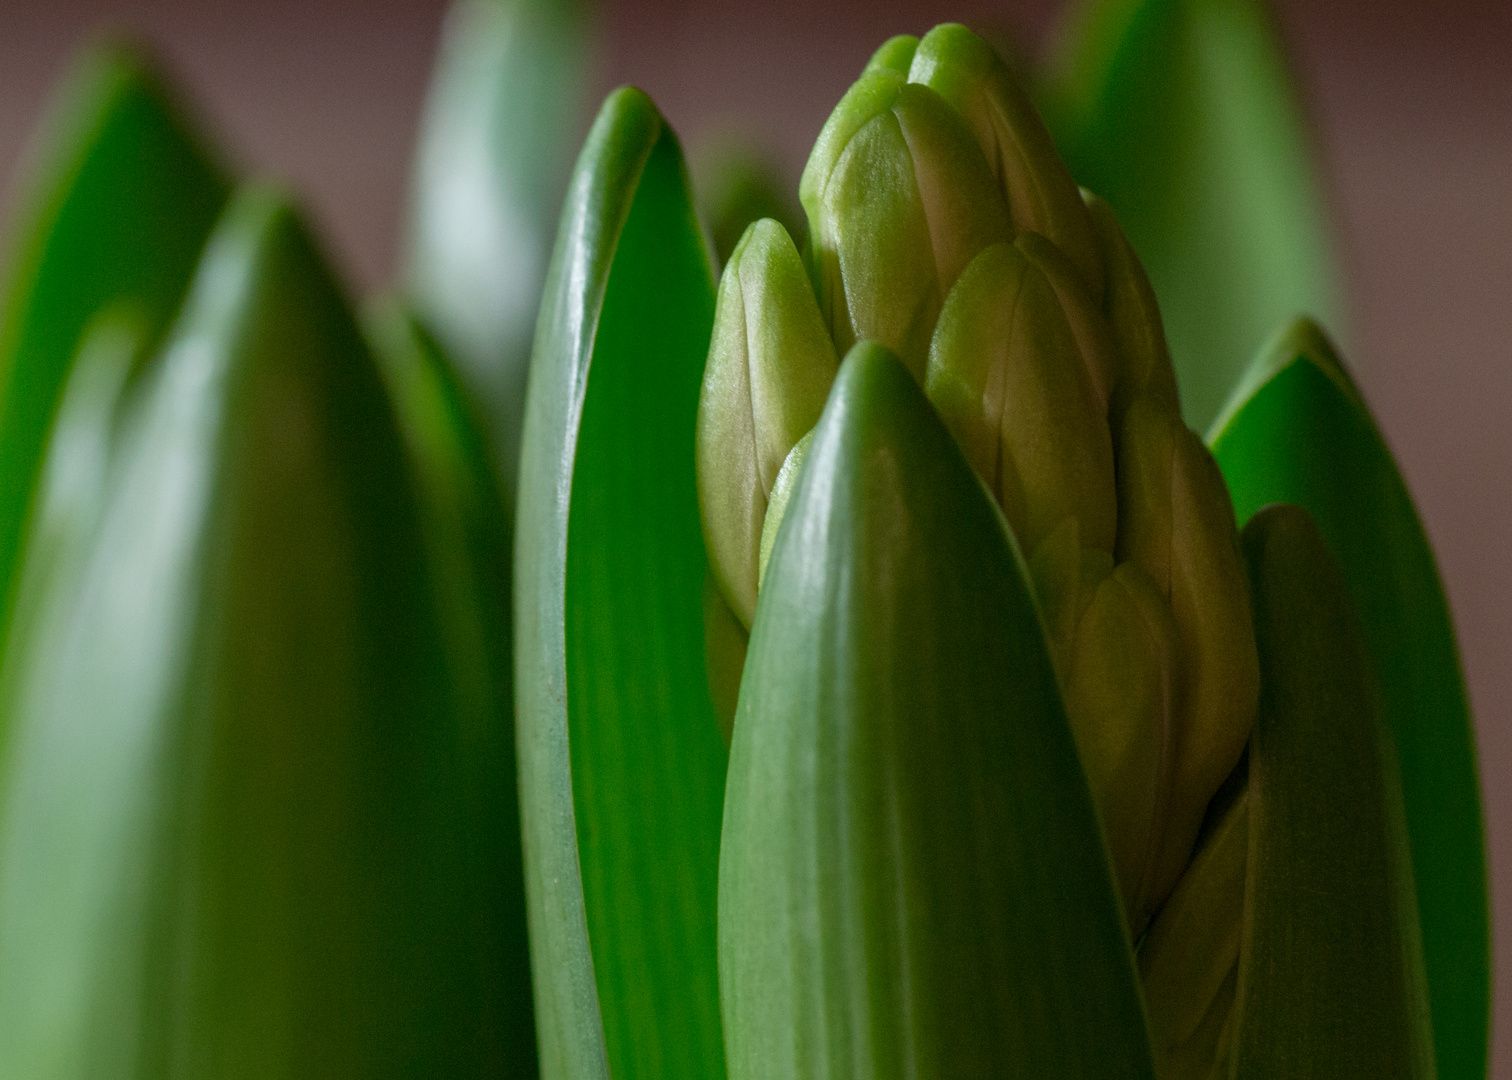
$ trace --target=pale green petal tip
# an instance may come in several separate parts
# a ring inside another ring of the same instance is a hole
[[[889,39],[873,54],[863,72],[868,73],[879,70],[890,70],[906,77],[920,42],[918,38],[910,35],[898,35]]]
[[[745,627],[753,621],[758,584],[760,539],[769,496],[790,448],[817,422],[839,363],[794,243],[780,223],[764,218],[749,226],[731,255],[720,283],[714,326],[700,397],[695,451],[700,505],[711,570],[727,603]]]
[[[776,219],[765,217],[752,222],[746,227],[730,256],[724,273],[737,275],[744,286],[750,282],[752,273],[768,276],[774,274],[781,275],[785,285],[789,270],[796,269],[799,275],[806,281],[806,274],[795,243],[786,227]]]
[[[1211,832],[1201,844],[1183,878],[1143,938],[1138,956],[1158,1073],[1171,1078],[1224,1076],[1234,1027],[1233,1012],[1244,901],[1249,832],[1247,787],[1241,787],[1237,796],[1217,815]]]
[[[796,441],[816,424],[840,362],[812,291],[803,263],[790,236],[780,223],[765,218],[750,226],[737,261],[731,263],[744,296],[752,414],[756,425],[755,436],[763,489],[770,491],[782,461]]]
[[[909,83],[898,87],[890,110],[860,128],[838,160],[817,208],[813,237],[819,289],[839,349],[861,339],[873,339],[893,349],[921,382],[941,301],[971,259],[987,245],[1012,239],[1011,221],[992,174],[969,128],[959,114],[927,86]]]
[[[919,43],[908,72],[910,82],[926,84],[954,104],[977,85],[1001,61],[993,47],[963,24],[947,23],[934,27]]]
[[[994,360],[1008,340],[1013,313],[1028,263],[1011,244],[1001,243],[983,249],[961,275],[946,298],[934,330],[924,384],[927,395],[967,457],[1013,521],[1018,499],[1003,490],[1003,478],[998,476],[997,457],[998,443],[996,418],[985,413],[983,399]]]
[[[1088,212],[1104,272],[1104,288],[1100,302],[1117,347],[1117,365],[1112,396],[1114,422],[1135,396],[1151,394],[1176,412],[1180,412],[1180,398],[1160,311],[1150,280],[1109,205],[1097,195],[1083,188],[1078,192]]]
[[[992,489],[1022,544],[1031,552],[1068,515],[1079,519],[1084,545],[1111,551],[1117,534],[1112,449],[1104,413],[1060,302],[1046,278],[1012,244],[996,244],[984,249],[961,275],[944,304],[931,345],[925,389],[982,478]]]
[[[902,73],[887,67],[869,68],[846,93],[832,112],[815,143],[801,176],[799,189],[800,201],[808,217],[811,238],[816,239],[824,189],[841,155],[857,132],[876,116],[890,109],[906,80]]]
[[[1016,230],[1042,233],[1064,250],[1095,298],[1102,298],[1103,274],[1096,237],[1074,182],[1025,89],[991,44],[959,23],[936,27],[921,42],[910,70],[910,81],[929,85],[968,120],[1010,205]]]

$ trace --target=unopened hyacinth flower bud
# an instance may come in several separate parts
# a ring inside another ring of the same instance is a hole
[[[870,67],[839,103],[816,143],[800,182],[800,197],[810,222],[811,265],[822,311],[840,354],[864,338],[890,347],[918,378],[922,379],[931,338],[944,298],[961,272],[984,247],[1013,238],[1008,208],[965,119],[929,87],[910,81],[890,65]]]
[[[1107,205],[1077,188],[1024,92],[989,45],[961,26],[946,25],[920,39],[894,38],[881,48],[826,124],[803,173],[799,194],[810,223],[806,281],[787,234],[772,221],[753,225],[725,270],[700,411],[698,450],[700,499],[713,581],[742,627],[753,623],[764,560],[804,457],[804,436],[818,418],[841,355],[860,339],[884,344],[910,369],[1005,516],[1029,569],[1078,748],[1099,811],[1132,932],[1142,933],[1190,864],[1205,810],[1240,758],[1255,715],[1259,671],[1229,494],[1204,446],[1181,422],[1176,385],[1152,288]]]
[[[1080,273],[1094,301],[1102,298],[1103,274],[1096,233],[1083,205],[1077,186],[1055,150],[1049,134],[1030,101],[992,46],[963,26],[948,24],[935,28],[920,41],[908,68],[909,81],[930,87],[956,108],[969,124],[1008,204],[1015,231],[1042,235],[1062,251]]]
[[[765,218],[750,226],[732,253],[719,287],[714,331],[702,389],[696,441],[701,511],[712,571],[724,600],[746,629],[754,618],[761,533],[769,498],[788,452],[818,419],[838,365],[838,357],[823,324],[797,250],[783,226]]]

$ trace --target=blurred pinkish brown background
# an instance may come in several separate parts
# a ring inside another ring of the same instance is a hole
[[[1313,111],[1350,277],[1354,368],[1404,469],[1436,549],[1456,618],[1478,730],[1494,892],[1497,990],[1492,1076],[1512,1080],[1512,5],[1503,0],[1278,0],[1280,20]],[[292,182],[302,193],[355,288],[376,288],[391,277],[409,154],[445,3],[435,0],[0,0],[0,195],[9,203],[23,146],[54,81],[79,41],[100,24],[130,29],[156,44],[244,168],[273,173]],[[1051,0],[873,2],[797,0],[608,0],[599,47],[599,95],[615,84],[632,81],[648,91],[687,141],[737,125],[760,132],[776,148],[793,180],[827,112],[883,38],[949,20],[1009,29],[1032,48],[1052,24],[1059,5]]]

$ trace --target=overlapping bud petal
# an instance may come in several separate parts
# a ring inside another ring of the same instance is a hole
[[[992,243],[1011,240],[1013,233],[1007,208],[972,133],[961,116],[932,90],[907,79],[892,67],[870,68],[844,97],[820,135],[800,182],[800,197],[810,223],[811,268],[821,308],[840,354],[862,339],[872,340],[891,348],[918,378],[922,378],[934,327],[946,294],[976,254]]]
[[[1104,411],[1056,292],[1044,276],[1013,244],[999,243],[986,248],[971,262],[950,292],[935,328],[925,379],[926,392],[971,463],[996,496],[1024,551],[1030,554],[1068,516],[1079,521],[1081,543],[1112,553],[1117,528],[1112,447]]]
[[[909,81],[930,87],[952,105],[969,123],[1008,205],[1015,231],[1043,235],[1064,253],[1080,273],[1094,300],[1102,298],[1103,276],[1098,239],[1075,182],[1054,148],[1053,141],[1030,100],[999,55],[988,43],[960,24],[944,24],[933,29],[919,43],[908,72]]]
[[[1158,397],[1144,393],[1129,404],[1119,436],[1119,560],[1139,566],[1160,589],[1176,626],[1182,663],[1179,699],[1172,701],[1164,784],[1169,795],[1158,839],[1149,854],[1141,891],[1125,898],[1133,918],[1147,918],[1158,907],[1187,866],[1208,802],[1238,761],[1251,729],[1259,692],[1259,670],[1243,563],[1239,553],[1232,507],[1222,477],[1204,445]]]
[[[1215,800],[1207,828],[1188,869],[1141,941],[1138,958],[1158,1076],[1170,1080],[1219,1076],[1216,1066],[1225,1060],[1233,1033],[1232,1013],[1237,987],[1250,830],[1249,791],[1241,770],[1237,784],[1228,784]]]
[[[711,565],[724,600],[748,629],[755,612],[760,538],[768,500],[787,453],[818,419],[838,366],[838,356],[821,319],[800,258],[787,232],[776,222],[766,218],[751,225],[731,255],[719,287],[714,332],[701,395],[696,446],[701,511]]]

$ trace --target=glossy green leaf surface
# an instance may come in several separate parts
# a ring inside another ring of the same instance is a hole
[[[6,229],[7,253],[0,295],[0,601],[8,611],[17,579],[16,567],[48,434],[81,332],[101,308],[120,302],[132,303],[149,339],[160,334],[175,311],[208,234],[229,190],[227,181],[192,132],[149,63],[129,48],[106,44],[83,54],[40,128],[46,137],[36,146],[22,201]]]
[[[1262,668],[1262,693],[1249,756],[1249,852],[1232,1047],[1232,1076],[1237,1080],[1381,1078],[1433,1078],[1432,1038],[1395,756],[1379,705],[1368,656],[1342,574],[1308,515],[1296,506],[1279,504],[1258,512],[1244,529],[1242,545],[1250,570],[1256,632]]]
[[[1076,180],[1109,202],[1147,270],[1159,300],[1188,425],[1201,432],[1218,414],[1260,342],[1283,320],[1307,312],[1337,332],[1343,327],[1338,275],[1310,141],[1285,59],[1265,0],[1085,0],[1071,7],[1043,89],[1043,109],[1058,146]]]
[[[498,963],[486,811],[504,763],[448,663],[409,466],[385,391],[356,326],[295,215],[276,193],[255,187],[236,197],[214,235],[167,348],[144,379],[124,430],[103,513],[74,588],[60,590],[16,636],[1,682],[13,724],[0,787],[0,1076],[24,1079],[213,1075],[226,1078],[472,1076],[510,1071],[494,1003]]]
[[[1152,1067],[1130,947],[1101,832],[1066,715],[1024,565],[1002,516],[910,374],[891,352],[864,342],[845,359],[780,526],[759,601],[735,720],[721,855],[719,924],[721,989],[731,1078],[1151,1077]]]
[[[479,988],[486,1012],[497,1026],[499,1049],[511,1077],[534,1077],[538,1072],[523,875],[515,753],[509,524],[484,438],[451,365],[431,336],[396,300],[376,305],[366,324],[403,437],[419,503],[438,616],[445,639],[444,657],[462,721],[481,756],[469,828],[481,868],[479,918],[470,926],[488,973]]]
[[[583,135],[588,60],[589,0],[457,0],[447,17],[438,63],[422,121],[407,222],[402,278],[410,302],[456,363],[461,382],[478,403],[505,482],[506,510],[513,508],[526,379],[538,307],[573,154]]]
[[[726,752],[706,678],[702,608],[706,567],[694,475],[694,434],[699,388],[713,320],[714,282],[676,139],[645,94],[625,88],[607,99],[579,159],[562,219],[532,360],[522,461],[515,571],[517,712],[527,890],[543,1075],[551,1078],[718,1077],[724,1072],[715,965],[715,893]]]
[[[1449,609],[1425,533],[1393,458],[1358,392],[1317,326],[1302,320],[1285,328],[1263,348],[1209,440],[1232,494],[1240,523],[1269,502],[1292,502],[1308,510],[1339,564],[1359,616],[1399,759],[1434,1029],[1434,1044],[1440,1080],[1477,1080],[1486,1073],[1490,996],[1490,930],[1484,842],[1473,730]]]

